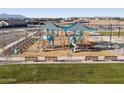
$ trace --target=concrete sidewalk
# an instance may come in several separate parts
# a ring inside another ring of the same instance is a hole
[[[37,62],[31,61],[33,60],[25,61],[25,57],[6,57],[8,58],[4,57],[0,57],[0,65],[9,64],[75,64],[90,63],[98,63],[96,64],[103,63],[124,63],[124,56],[118,56],[118,60],[117,61],[107,60],[104,59],[104,56],[99,56],[98,59],[98,61],[88,60],[87,61],[85,57],[57,57],[57,60],[56,61],[52,60],[45,60],[45,57],[37,57],[38,61]]]
[[[25,39],[27,38],[23,37],[21,38],[18,40],[17,40],[14,42],[10,44],[9,44],[3,48],[0,49],[0,53],[1,53],[5,50],[6,50],[11,47],[15,45]],[[29,34],[27,37],[33,36],[36,32],[32,32],[34,33]]]
[[[34,62],[30,61],[26,62],[20,62],[22,61],[18,62],[0,62],[0,65],[8,65],[21,64],[109,64],[116,63],[117,64],[124,63],[124,60],[123,62],[119,61],[118,62],[116,61],[108,61],[110,62],[105,61],[101,61],[101,62],[96,61],[92,62],[94,61],[90,61],[76,62]]]

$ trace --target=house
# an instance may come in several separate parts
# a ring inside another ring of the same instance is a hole
[[[0,21],[0,27],[6,26],[10,25],[8,23],[4,21]]]

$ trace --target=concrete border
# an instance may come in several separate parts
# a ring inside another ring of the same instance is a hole
[[[25,57],[0,57],[0,64],[55,64],[53,63],[58,64],[63,64],[70,63],[68,64],[73,63],[73,64],[84,63],[124,63],[124,56],[118,56],[117,60],[107,60],[103,59],[106,57],[104,56],[98,56],[98,61],[94,60],[96,61],[91,60],[87,60],[85,59],[86,57],[85,56],[81,57],[57,57],[57,61],[51,61],[47,60],[46,62],[45,57],[39,57],[41,56],[37,57],[38,61],[36,62],[32,61],[34,60],[25,61]]]

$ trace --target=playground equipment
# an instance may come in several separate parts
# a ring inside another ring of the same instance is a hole
[[[54,49],[56,44],[55,43],[58,39],[56,41],[56,37],[59,38],[60,42],[57,42],[60,44],[61,41],[62,48],[65,49],[66,45],[65,43],[66,43],[64,39],[66,38],[67,39],[68,37],[68,48],[72,48],[72,51],[75,52],[77,48],[78,49],[85,49],[86,47],[86,50],[89,45],[90,47],[94,44],[89,43],[91,42],[87,40],[85,35],[84,32],[84,31],[88,31],[92,30],[87,27],[83,26],[79,23],[74,24],[76,25],[71,25],[65,28],[67,29],[63,31],[61,28],[56,27],[56,25],[55,25],[51,22],[47,22],[49,23],[45,23],[47,24],[41,27],[41,31],[37,32],[37,36],[36,37],[37,41],[36,43],[36,47],[42,51],[44,51],[49,48],[52,49],[50,48]],[[56,47],[58,47],[57,45]],[[88,43],[85,43],[86,42]]]
[[[41,47],[38,45],[40,45],[40,41],[39,41],[41,34],[41,32],[39,31],[35,34],[34,38],[36,39],[36,47],[39,48]]]
[[[88,38],[86,37],[84,32],[87,31],[95,31],[95,29],[92,29],[92,28],[81,25],[78,21],[75,25],[71,26],[66,29],[67,33],[69,31],[73,32],[73,35],[70,37],[69,38],[69,44],[72,44],[74,47],[74,53],[76,48],[78,48],[76,46],[78,40],[79,42],[78,41],[79,48],[78,46],[79,49],[83,49],[86,48],[87,50],[88,46],[88,43],[91,48],[91,45],[94,45],[90,43],[91,42],[84,38]],[[74,42],[71,41],[74,40]],[[69,36],[69,34],[67,35]],[[86,46],[85,47],[85,45],[86,45]]]
[[[71,50],[75,52],[77,46],[76,45],[76,36],[75,32],[73,33],[72,33],[69,39],[69,46],[71,49],[71,46],[74,46],[74,48],[75,49]],[[70,34],[69,32],[68,36]]]
[[[41,38],[42,42],[42,48],[41,49],[42,51],[46,49],[47,49],[51,44],[53,49],[54,47],[54,32],[52,30],[52,33],[49,33],[48,29],[45,36],[45,34],[42,34]]]
[[[87,43],[89,49],[90,47],[90,49],[94,47],[95,43],[91,41],[88,41]]]
[[[54,45],[55,33],[53,32],[57,31],[55,32],[63,30],[55,26],[52,22],[47,22],[49,23],[45,23],[47,24],[41,27],[41,34],[39,39],[41,40],[38,40],[42,42],[40,49],[41,51],[45,51],[43,50],[50,48],[51,46],[53,50],[55,46]],[[45,31],[45,32],[44,33],[44,31]],[[37,45],[36,44],[36,46],[37,46]]]

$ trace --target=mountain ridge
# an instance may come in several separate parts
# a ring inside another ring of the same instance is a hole
[[[14,14],[9,14],[3,13],[1,14],[0,15],[0,19],[8,18],[6,19],[10,18],[17,19],[15,18],[23,19],[28,18],[22,15],[16,14],[18,15]]]

